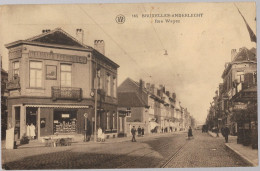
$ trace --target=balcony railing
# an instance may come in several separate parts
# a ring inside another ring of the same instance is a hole
[[[82,90],[81,88],[69,87],[52,87],[52,99],[54,100],[61,99],[72,100],[76,100],[80,101],[82,98]]]

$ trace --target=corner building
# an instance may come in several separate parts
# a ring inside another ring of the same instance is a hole
[[[117,94],[116,90],[117,84],[117,69],[119,66],[104,55],[104,40],[95,41],[95,47],[86,46],[70,35],[61,29],[57,28],[26,40],[20,40],[7,44],[6,47],[9,51],[9,75],[7,87],[9,91],[8,106],[8,128],[14,127],[16,133],[14,138],[19,139],[26,134],[26,129],[27,125],[33,123],[36,127],[36,138],[39,139],[44,136],[61,135],[72,135],[75,137],[83,137],[85,130],[85,121],[84,114],[87,113],[92,129],[92,135],[94,132],[94,125],[95,121],[94,116],[94,80],[97,73],[98,77],[98,91],[97,128],[101,127],[103,131],[108,135],[117,136]]]

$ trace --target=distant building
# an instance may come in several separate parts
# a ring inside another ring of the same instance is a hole
[[[256,51],[254,47],[250,50],[244,47],[245,48],[240,48],[238,52],[234,49],[231,52],[231,62],[226,64],[225,70],[222,75],[223,81],[223,98],[225,99],[224,106],[224,112],[226,112],[227,117],[224,123],[228,124],[231,130],[231,133],[236,135],[238,131],[238,128],[242,123],[238,121],[239,119],[239,113],[244,113],[248,102],[256,103],[257,97],[257,66]]]
[[[188,111],[186,111],[185,116],[182,113],[181,108],[178,101],[176,101],[176,94],[174,93],[171,94],[169,91],[165,91],[165,87],[161,85],[157,88],[152,84],[148,83],[146,84],[141,79],[138,83],[129,78],[127,78],[118,88],[118,101],[119,123],[119,132],[123,135],[129,135],[132,126],[139,127],[144,127],[146,134],[154,133],[167,132],[177,131],[185,129],[189,123]]]
[[[62,136],[67,134],[82,138],[85,131],[85,117],[86,115],[92,128],[92,135],[94,130],[94,88],[98,87],[97,127],[101,127],[105,134],[113,136],[117,136],[117,71],[118,65],[104,55],[104,51],[105,45],[103,40],[96,40],[93,48],[89,46],[82,44],[82,37],[79,41],[58,27],[57,29],[51,30],[44,30],[42,34],[33,37],[25,40],[20,40],[7,44],[6,47],[9,51],[9,81],[7,87],[10,93],[8,100],[8,128],[15,127],[17,140],[26,133],[26,125],[33,123],[36,127],[37,139],[47,136],[57,135]],[[97,73],[97,84],[93,85]],[[83,30],[77,29],[77,33]]]

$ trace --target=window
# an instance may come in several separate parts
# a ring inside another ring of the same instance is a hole
[[[113,97],[115,97],[116,99],[117,91],[116,78],[117,77],[113,77]]]
[[[237,83],[244,82],[244,72],[242,71],[238,71],[236,74],[236,80],[239,82]]]
[[[101,77],[102,73],[101,75],[101,69],[99,69],[97,70],[98,84],[98,89],[103,89],[103,82]]]
[[[30,61],[30,87],[42,87],[42,62],[36,61]]]
[[[14,63],[13,61],[13,67],[12,65],[13,69],[13,77],[15,75],[19,76],[19,61],[15,61]]]
[[[107,74],[107,95],[110,96],[111,96],[111,85],[110,76],[111,75]]]
[[[71,87],[71,76],[72,66],[68,64],[61,64],[61,86],[66,87]]]
[[[112,117],[113,121],[112,119],[113,124],[112,122],[113,127],[111,128],[115,129],[115,113],[113,113],[113,119]]]
[[[107,129],[110,129],[110,122],[109,113],[107,113]]]

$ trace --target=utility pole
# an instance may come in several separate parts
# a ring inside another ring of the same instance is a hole
[[[95,77],[94,82],[95,96],[95,116],[94,131],[94,142],[96,142],[96,135],[97,137],[96,133],[97,134],[96,130],[97,122],[97,90],[98,86],[97,83],[98,85],[97,80],[97,59],[95,56]]]

